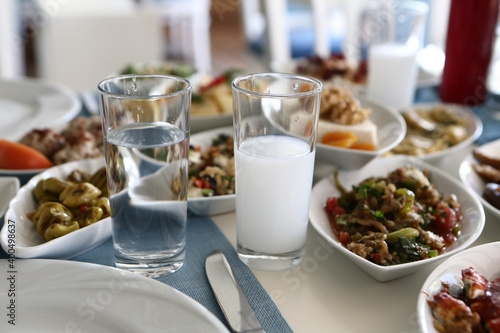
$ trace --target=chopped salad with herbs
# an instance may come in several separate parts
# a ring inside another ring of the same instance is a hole
[[[395,169],[385,177],[373,177],[365,180],[348,191],[338,182],[337,174],[335,178],[336,184],[342,194],[338,197],[330,197],[326,199],[325,207],[332,228],[342,245],[354,253],[376,264],[386,266],[416,261],[436,256],[456,241],[460,235],[462,216],[456,195],[452,194],[445,198],[431,183],[428,171],[424,171],[412,166]]]
[[[218,196],[222,195],[235,194],[235,178],[234,155],[233,136],[222,133],[213,139],[210,146],[203,150],[200,146],[190,146],[189,153],[189,162],[190,160],[189,173],[188,197],[193,198]]]

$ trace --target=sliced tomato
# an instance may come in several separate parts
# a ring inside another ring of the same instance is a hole
[[[7,140],[0,140],[0,169],[24,170],[33,169],[44,169],[53,166],[52,162],[44,155],[36,150],[23,144],[14,142]]]
[[[195,187],[202,188],[204,188],[204,181],[201,179],[196,179],[195,181],[194,179],[194,183],[193,181]]]
[[[336,197],[328,197],[326,201],[326,208],[327,212],[331,213],[335,215],[340,215],[345,214],[345,210],[339,205],[338,200]]]
[[[435,213],[434,229],[439,235],[444,236],[451,234],[457,222],[456,212],[450,208],[446,207],[439,212]]]
[[[342,245],[346,246],[346,245],[350,243],[351,239],[351,237],[349,233],[342,231],[340,231],[339,234],[339,239]]]

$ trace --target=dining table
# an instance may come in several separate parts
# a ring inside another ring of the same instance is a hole
[[[399,333],[420,332],[417,309],[417,300],[422,286],[429,275],[443,260],[423,265],[417,272],[386,282],[379,282],[364,272],[343,254],[338,251],[309,224],[306,245],[306,253],[301,263],[295,267],[284,271],[262,271],[248,267],[239,260],[236,251],[236,216],[235,211],[211,216],[200,216],[189,214],[187,227],[186,258],[184,266],[175,273],[154,279],[169,285],[187,295],[204,306],[229,327],[210,287],[204,268],[205,259],[213,251],[219,249],[224,252],[244,293],[266,332],[390,332]],[[483,105],[470,107],[482,121],[484,126],[482,134],[466,153],[471,152],[473,148],[496,139],[500,136],[500,105],[492,95]],[[82,254],[67,260],[113,266],[113,242],[109,239],[103,243]],[[485,209],[486,217],[485,226],[481,235],[471,246],[500,241],[500,217]],[[466,155],[462,153],[443,160],[438,166],[459,180],[458,168]],[[415,102],[439,102],[437,86],[417,89]],[[312,186],[325,177],[331,177],[337,167],[316,161]],[[0,259],[9,258],[4,251],[0,249]],[[22,316],[19,320],[30,320]],[[88,115],[83,109],[81,114]]]

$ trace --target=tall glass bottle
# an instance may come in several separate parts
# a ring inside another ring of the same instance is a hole
[[[440,97],[443,102],[462,104],[471,106],[480,104],[485,101],[487,94],[486,86],[488,70],[492,55],[493,44],[499,9],[499,0],[451,0],[447,37],[445,49],[446,57],[440,89]]]

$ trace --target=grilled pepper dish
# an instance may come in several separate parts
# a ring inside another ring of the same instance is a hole
[[[75,170],[64,180],[53,177],[41,180],[37,184],[33,190],[33,194],[38,204],[37,210],[32,212],[28,213],[27,217],[34,223],[38,233],[47,241],[63,236],[69,233],[92,224],[110,216],[110,208],[108,196],[106,172],[104,167],[92,174],[81,171]]]
[[[460,234],[460,226],[462,218],[459,203],[454,193],[445,198],[431,183],[428,172],[409,166],[389,172],[387,177],[368,178],[348,191],[343,188],[335,176],[337,185],[341,194],[340,197],[329,197],[326,201],[325,207],[332,229],[343,246],[358,255],[376,264],[386,266],[416,261],[436,256],[456,241]]]

